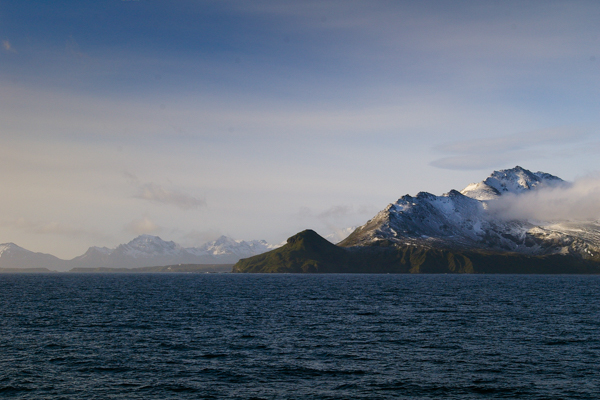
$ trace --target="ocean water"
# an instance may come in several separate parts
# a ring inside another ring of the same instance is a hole
[[[66,274],[0,274],[0,397],[24,399],[489,399],[600,399],[600,276],[462,275],[281,275],[181,274],[90,275]]]

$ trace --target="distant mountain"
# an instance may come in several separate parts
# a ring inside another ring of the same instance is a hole
[[[0,245],[0,269],[45,268],[56,271],[68,271],[74,268],[133,268],[188,264],[233,264],[242,258],[259,254],[270,250],[276,247],[261,240],[246,241],[236,240],[223,236],[212,242],[207,243],[199,247],[184,248],[172,241],[164,241],[159,236],[141,235],[126,244],[122,244],[113,249],[102,247],[91,247],[82,255],[70,260],[62,260],[54,256],[47,254],[31,252],[11,243]]]
[[[324,269],[340,272],[345,268],[351,272],[423,272],[420,266],[428,265],[424,270],[440,272],[525,272],[573,272],[600,271],[600,223],[596,221],[535,222],[502,218],[489,210],[504,196],[517,196],[546,187],[569,185],[558,177],[542,172],[532,172],[518,166],[512,169],[496,171],[483,181],[469,185],[460,192],[453,190],[441,196],[421,192],[415,196],[405,195],[358,228],[337,246],[346,250],[335,262],[333,258],[318,262],[320,255],[312,250],[302,255],[295,250],[294,265],[298,264],[303,257],[320,272]],[[240,261],[234,269],[239,272],[257,271],[257,265],[263,265],[265,259],[275,260],[281,252],[289,251],[289,240],[286,246],[266,254]],[[291,264],[282,262],[281,270],[289,270]],[[278,269],[269,264],[269,273]]]
[[[164,241],[159,236],[141,235],[126,244],[122,244],[114,249],[92,247],[83,255],[71,260],[72,268],[129,268],[184,264],[233,264],[241,258],[256,255],[275,248],[264,241],[242,241],[223,236],[212,242],[207,243],[199,247],[184,248],[172,241]]]
[[[13,243],[7,243],[3,244],[0,244],[0,269],[7,270],[24,270],[45,269],[59,271],[65,271],[69,269],[68,265],[65,265],[65,261],[49,254],[33,252],[25,249]]]
[[[222,236],[213,242],[209,242],[199,247],[187,249],[195,254],[202,255],[207,254],[217,259],[222,263],[235,263],[240,259],[263,253],[278,247],[280,245],[272,245],[263,240],[242,241],[233,239],[226,236]]]
[[[207,255],[207,257],[199,257],[189,252],[184,248],[171,241],[164,241],[159,236],[142,235],[137,237],[128,243],[119,245],[114,249],[92,247],[85,253],[81,256],[77,257],[70,261],[73,268],[131,268],[171,264],[216,263],[216,259]]]

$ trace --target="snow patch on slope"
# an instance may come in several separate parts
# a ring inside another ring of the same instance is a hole
[[[16,248],[20,249],[21,248],[12,243],[6,243],[4,244],[0,244],[0,256],[2,256],[2,254],[7,253],[7,254],[12,251]]]
[[[552,254],[577,254],[585,258],[596,257],[600,251],[600,222],[533,223],[525,219],[511,219],[501,218],[493,211],[495,202],[514,196],[519,196],[548,187],[554,187],[568,184],[559,178],[542,172],[533,173],[520,167],[509,170],[495,171],[485,181],[467,186],[461,193],[453,190],[441,196],[423,192],[414,197],[407,195],[389,205],[364,225],[356,229],[341,245],[346,246],[367,246],[383,240],[403,245],[410,244],[414,245],[469,249],[477,248],[486,250],[518,252],[531,255]]]
[[[534,173],[519,166],[511,169],[495,171],[487,178],[483,181],[478,183],[471,183],[460,192],[464,195],[479,200],[491,200],[507,193],[516,194],[520,194],[536,188],[561,185],[565,183],[563,180],[555,176],[542,172],[538,172]]]
[[[128,257],[137,258],[150,258],[158,255],[162,256],[169,255],[175,256],[180,254],[184,249],[172,241],[163,241],[159,236],[144,235],[140,235],[128,243],[124,244],[118,246],[113,253],[121,254]]]

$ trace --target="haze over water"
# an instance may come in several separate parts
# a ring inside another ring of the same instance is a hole
[[[598,302],[600,276],[470,275],[240,275],[234,274],[56,275],[0,275],[0,394],[8,398],[31,399],[87,398],[120,399],[187,399],[210,398],[251,399],[383,399],[478,399],[501,398],[540,399],[593,399],[600,390],[600,306]]]

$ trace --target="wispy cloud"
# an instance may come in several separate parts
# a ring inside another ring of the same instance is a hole
[[[193,209],[203,206],[206,206],[206,201],[176,190],[169,190],[159,185],[152,183],[145,183],[139,187],[139,193],[134,197],[141,199],[173,206],[186,210]]]
[[[9,40],[3,40],[2,43],[2,47],[3,47],[5,51],[12,52],[16,52],[16,51],[12,46]]]
[[[433,166],[446,169],[474,169],[493,168],[517,161],[523,157],[530,159],[540,155],[539,150],[547,146],[560,146],[580,142],[588,136],[587,132],[581,128],[562,127],[532,131],[481,139],[455,141],[435,146],[433,149],[449,155],[429,163]]]
[[[317,213],[317,217],[321,219],[334,218],[345,217],[352,213],[353,210],[351,206],[345,205],[336,205],[318,214]]]
[[[179,208],[185,210],[195,209],[201,207],[206,206],[206,200],[198,198],[177,189],[168,189],[161,185],[151,182],[141,183],[137,176],[129,172],[125,171],[122,173],[126,180],[132,185],[136,187],[137,193],[133,196],[136,198],[167,205],[171,205]]]
[[[365,205],[361,205],[357,207],[350,205],[345,205],[334,205],[320,212],[316,212],[307,207],[301,207],[298,212],[298,216],[302,218],[332,219],[337,219],[351,216],[369,214],[374,212],[375,208]]]
[[[147,234],[152,234],[160,232],[162,229],[147,216],[141,217],[143,218],[133,220],[125,226],[125,231],[136,235]]]

